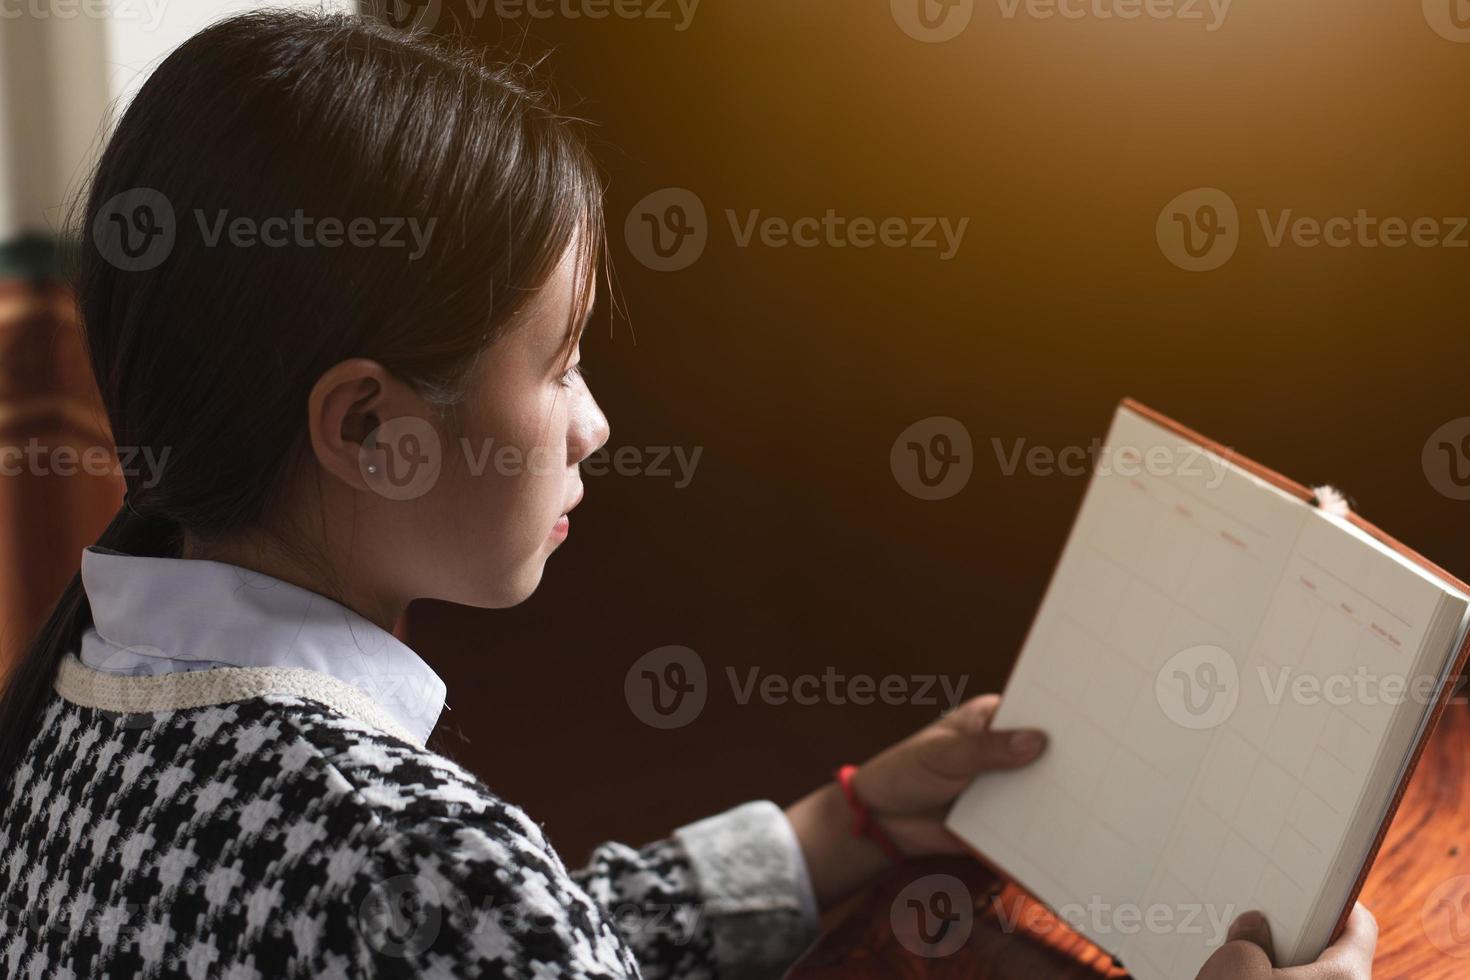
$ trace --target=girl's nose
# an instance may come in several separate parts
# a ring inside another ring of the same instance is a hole
[[[584,406],[574,419],[568,443],[568,447],[571,464],[577,465],[606,444],[610,437],[610,423],[592,396],[588,393]]]

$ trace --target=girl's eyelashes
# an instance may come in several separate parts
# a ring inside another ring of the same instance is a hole
[[[585,377],[585,374],[580,361],[573,365],[565,372],[560,377],[560,382],[563,387],[572,387],[576,381]]]

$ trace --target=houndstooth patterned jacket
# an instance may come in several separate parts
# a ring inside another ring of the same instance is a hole
[[[232,980],[386,977],[600,978],[721,978],[778,975],[816,935],[816,917],[801,860],[784,815],[771,803],[752,803],[685,828],[641,850],[607,843],[582,871],[569,872],[537,824],[452,762],[413,743],[349,684],[308,670],[233,668],[151,677],[117,677],[91,669],[69,655],[25,757],[0,793],[1,970],[9,978],[217,977]]]

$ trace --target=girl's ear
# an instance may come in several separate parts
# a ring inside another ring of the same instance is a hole
[[[380,442],[383,424],[401,419],[422,419],[426,408],[421,397],[375,360],[355,357],[332,366],[314,384],[308,400],[308,428],[313,452],[321,468],[354,489],[371,491],[392,497],[392,492],[384,493],[390,462],[386,457],[390,454]]]

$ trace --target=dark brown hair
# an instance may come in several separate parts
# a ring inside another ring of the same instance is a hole
[[[489,63],[482,54],[352,16],[266,11],[225,20],[192,37],[160,64],[128,107],[102,153],[76,225],[77,290],[91,361],[117,445],[168,453],[160,479],[129,479],[127,501],[97,543],[134,555],[177,556],[184,531],[203,540],[261,527],[304,447],[307,398],[327,367],[351,357],[374,358],[451,418],[478,356],[506,330],[576,240],[581,251],[568,355],[593,298],[599,258],[605,263],[601,181],[575,125],[535,81],[532,66]],[[22,752],[62,655],[77,648],[92,615],[77,574],[11,676],[0,702],[0,775],[9,774]],[[198,233],[195,215],[265,223],[298,214],[321,218],[435,221],[420,256],[410,247],[242,247]],[[111,237],[110,227],[140,220],[149,232],[172,229],[166,257],[151,266]]]

